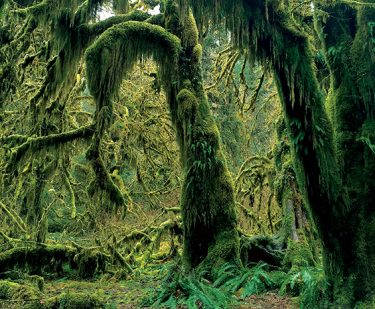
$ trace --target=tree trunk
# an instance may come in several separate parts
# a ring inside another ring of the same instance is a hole
[[[344,241],[349,244],[351,250],[345,252],[347,257],[343,266],[345,271],[343,281],[347,283],[347,287],[345,303],[353,305],[358,301],[373,297],[375,285],[375,214],[373,208],[375,193],[375,152],[373,146],[375,139],[375,83],[375,52],[374,48],[375,26],[375,10],[369,7],[356,9],[344,4],[323,7],[329,17],[324,25],[316,15],[316,20],[331,78],[330,89],[327,103],[334,129],[335,145],[338,155],[338,162],[344,186],[348,193],[349,206],[351,210],[345,220],[347,224],[344,228],[350,235]],[[340,286],[340,282],[336,279],[333,283],[335,291]]]
[[[209,271],[227,262],[241,264],[239,257],[239,237],[237,231],[237,220],[235,212],[235,206],[233,185],[221,147],[220,135],[211,113],[203,86],[201,70],[201,47],[198,42],[198,32],[193,15],[189,13],[184,19],[181,37],[182,41],[182,51],[180,56],[179,79],[176,111],[174,121],[176,126],[182,161],[185,176],[181,201],[184,232],[184,259],[188,269],[198,267],[200,271]]]

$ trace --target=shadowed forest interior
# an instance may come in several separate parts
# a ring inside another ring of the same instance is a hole
[[[83,308],[375,308],[375,0],[0,0],[0,308]]]

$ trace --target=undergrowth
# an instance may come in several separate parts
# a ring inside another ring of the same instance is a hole
[[[315,267],[293,267],[287,272],[280,269],[272,269],[268,264],[260,262],[253,267],[239,269],[236,265],[225,264],[208,278],[205,274],[192,273],[190,274],[185,274],[182,268],[176,265],[171,266],[165,275],[165,278],[161,284],[160,288],[156,289],[152,295],[142,300],[141,306],[150,306],[156,308],[184,308],[193,309],[204,308],[206,309],[231,308],[252,295],[258,295],[270,291],[279,291],[279,296],[289,295],[297,297],[300,308],[328,308],[329,304],[327,300],[327,284],[325,279],[323,269]]]

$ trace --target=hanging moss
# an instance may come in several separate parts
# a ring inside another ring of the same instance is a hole
[[[144,56],[148,57],[151,56],[160,64],[161,70],[160,74],[165,87],[170,87],[175,75],[180,43],[178,39],[159,26],[155,26],[146,23],[130,21],[132,22],[125,22],[115,26],[104,32],[86,52],[86,67],[89,88],[96,101],[96,113],[95,118],[97,128],[93,146],[88,156],[92,161],[97,176],[97,180],[101,188],[109,192],[110,197],[113,202],[118,205],[125,205],[125,200],[123,195],[106,170],[102,161],[100,153],[100,139],[102,135],[109,126],[111,122],[112,114],[112,98],[117,92],[125,73],[129,71],[140,57]]]
[[[340,3],[332,5],[321,3],[320,8],[326,12],[328,17],[324,20],[317,13],[314,19],[322,42],[325,58],[329,68],[331,81],[329,95],[327,103],[334,128],[334,140],[343,183],[348,193],[348,198],[352,211],[347,215],[345,228],[347,236],[342,241],[346,248],[343,261],[340,266],[344,271],[344,279],[334,279],[334,284],[339,287],[335,291],[340,299],[353,306],[356,301],[373,295],[374,283],[372,279],[375,269],[370,266],[374,261],[374,246],[372,239],[374,228],[372,224],[373,220],[373,191],[375,187],[374,178],[374,166],[375,158],[371,153],[371,131],[374,114],[374,85],[371,81],[375,78],[373,57],[374,53],[370,27],[371,21],[375,19],[375,11],[372,7],[362,8]]]

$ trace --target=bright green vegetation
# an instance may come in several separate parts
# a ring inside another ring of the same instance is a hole
[[[124,305],[175,308],[226,308],[261,305],[273,298],[277,306],[308,308],[371,308],[375,301],[375,218],[373,210],[375,186],[375,5],[372,1],[311,1],[216,0],[202,1],[176,0],[0,0],[0,303],[12,308],[115,308]]]

